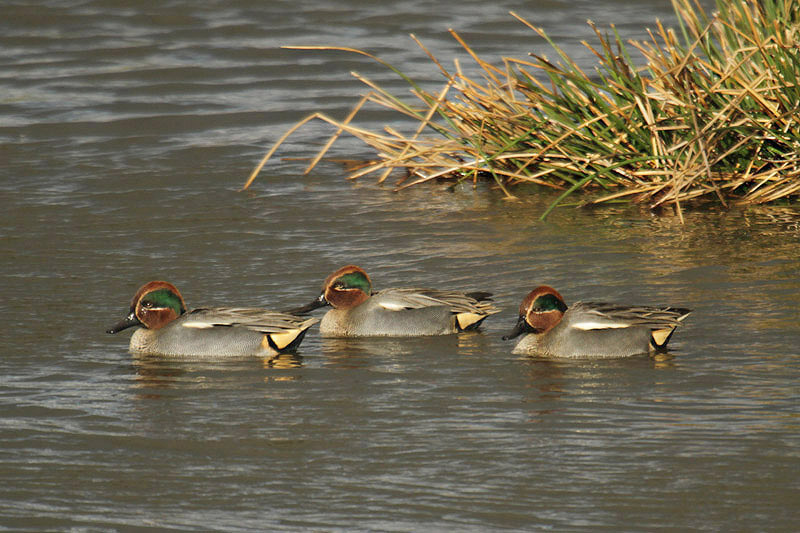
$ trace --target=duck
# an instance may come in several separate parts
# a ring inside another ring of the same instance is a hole
[[[568,307],[563,298],[556,290],[548,286],[539,286],[526,295],[519,308],[519,315],[516,325],[502,340],[508,340],[524,335],[514,348],[512,353],[559,358],[607,358],[624,357],[666,350],[667,345],[676,329],[693,310],[684,308],[664,306],[628,306],[596,302],[577,302]]]
[[[138,327],[131,337],[129,348],[132,353],[171,356],[201,356],[218,357],[241,356],[272,356],[296,349],[311,326],[320,320],[314,318],[294,316],[286,313],[257,308],[221,307],[199,307],[189,311],[182,296],[174,285],[165,281],[150,281],[139,288],[132,299],[129,312],[122,320],[107,330],[108,334],[114,334],[131,327]]]
[[[500,311],[491,303],[491,292],[464,292],[418,288],[389,288],[373,292],[371,279],[361,267],[354,265],[345,265],[325,278],[320,296],[305,306],[291,311],[297,314],[304,314],[321,307],[331,306],[320,322],[320,334],[330,337],[374,337],[378,336],[397,337],[444,335],[474,330],[490,315]]]

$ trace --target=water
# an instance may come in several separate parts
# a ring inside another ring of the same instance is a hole
[[[366,58],[339,52],[302,52],[278,49],[283,44],[329,44],[369,49],[434,88],[442,86],[437,71],[406,35],[412,31],[444,61],[470,61],[446,33],[454,27],[485,59],[547,52],[546,46],[506,13],[512,9],[544,28],[587,68],[593,63],[578,41],[593,38],[584,20],[617,25],[625,36],[641,37],[656,17],[673,22],[668,2],[404,2],[380,5],[356,2],[271,2],[141,3],[91,0],[30,5],[6,1],[0,27],[0,184],[3,257],[0,344],[0,529],[29,531],[190,530],[446,531],[529,530],[582,531],[795,530],[798,519],[800,287],[800,213],[793,207],[686,213],[684,226],[673,213],[631,208],[555,211],[545,224],[536,219],[552,197],[528,196],[514,203],[486,188],[426,186],[397,193],[368,181],[345,183],[343,169],[330,162],[304,178],[302,160],[333,131],[323,123],[310,124],[289,140],[247,193],[236,192],[267,148],[293,123],[315,110],[343,117],[365,89],[348,74],[353,70],[403,92],[402,82]],[[109,337],[103,331],[122,316],[135,289],[149,279],[170,279],[191,305],[230,304],[285,308],[309,301],[328,272],[351,261],[366,267],[377,287],[410,285],[493,290],[503,312],[488,319],[481,333],[431,339],[329,341],[312,330],[295,356],[210,363],[134,357],[127,353],[127,333]],[[515,357],[500,336],[513,325],[521,296],[540,282],[556,286],[569,301],[584,298],[679,305],[696,310],[674,337],[669,355],[597,362],[563,362]],[[341,158],[370,155],[360,143],[345,139],[332,152]],[[362,125],[405,124],[379,110],[370,110]]]

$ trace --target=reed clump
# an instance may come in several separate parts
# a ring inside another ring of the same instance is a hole
[[[453,72],[447,69],[412,35],[441,71],[447,83],[436,95],[425,91],[396,68],[362,51],[350,49],[386,65],[407,80],[416,99],[411,104],[360,77],[371,89],[343,121],[320,114],[311,115],[290,129],[256,167],[244,188],[248,187],[280,144],[303,123],[321,118],[338,129],[308,166],[311,171],[343,131],[355,136],[376,150],[378,158],[350,171],[350,180],[372,174],[382,183],[395,170],[403,170],[399,189],[436,179],[467,180],[490,179],[511,198],[515,184],[533,183],[563,191],[545,213],[581,190],[580,203],[600,203],[626,199],[655,206],[674,205],[680,214],[681,203],[705,198],[721,205],[765,203],[796,199],[800,189],[800,13],[793,0],[717,0],[717,12],[709,17],[694,0],[672,0],[680,25],[678,33],[657,22],[647,41],[624,43],[612,25],[610,35],[604,35],[590,22],[599,44],[583,43],[600,61],[592,75],[583,70],[541,30],[515,14],[511,14],[552,46],[558,59],[534,55],[529,59],[503,58],[500,67],[484,62],[454,31],[450,31],[481,69],[481,80],[467,78],[456,60]],[[368,101],[414,119],[418,125],[410,135],[386,126],[382,132],[354,127],[352,120]],[[629,54],[633,48],[645,57],[644,67],[637,67]]]

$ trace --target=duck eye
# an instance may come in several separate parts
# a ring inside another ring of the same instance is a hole
[[[153,303],[150,301],[143,301],[142,303],[142,307],[148,308],[152,308],[153,307]]]

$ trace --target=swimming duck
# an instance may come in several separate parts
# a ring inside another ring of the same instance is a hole
[[[691,310],[673,307],[641,306],[634,307],[592,302],[577,302],[568,308],[559,292],[550,287],[541,285],[529,293],[520,304],[518,322],[513,330],[502,339],[506,340],[525,334],[514,349],[513,353],[568,358],[601,358],[622,357],[664,350],[677,326],[688,316]]]
[[[256,308],[199,308],[188,311],[183,298],[175,286],[165,281],[151,281],[139,288],[132,300],[128,315],[119,323],[108,329],[107,333],[113,334],[133,326],[139,326],[132,336],[130,342],[130,352],[177,356],[208,356],[215,357],[256,355],[269,356],[294,349],[299,345],[309,327],[319,320],[314,318],[292,316],[288,314]]]
[[[499,311],[489,300],[491,293],[479,292],[467,293],[429,289],[411,288],[388,288],[373,293],[371,279],[362,268],[354,265],[347,265],[330,274],[325,280],[319,297],[307,305],[291,312],[303,313],[328,305],[334,307],[325,314],[320,324],[320,332],[325,336],[339,337],[358,336],[421,336],[450,334],[477,328],[486,317]]]

